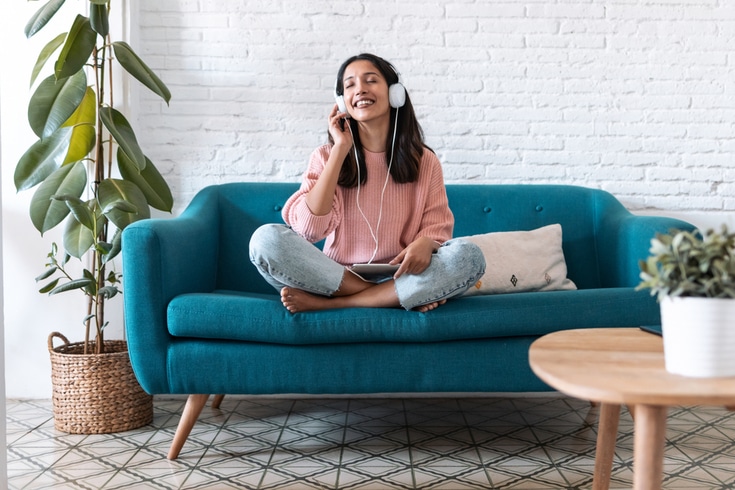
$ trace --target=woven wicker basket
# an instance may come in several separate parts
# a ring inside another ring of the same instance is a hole
[[[134,376],[129,357],[126,342],[121,340],[105,341],[105,354],[84,354],[84,342],[70,343],[61,333],[55,332],[50,334],[48,341],[52,371],[54,427],[58,430],[75,434],[97,434],[119,432],[130,430],[149,424],[153,417],[152,397],[143,391]],[[54,348],[53,340],[58,336],[65,344]]]

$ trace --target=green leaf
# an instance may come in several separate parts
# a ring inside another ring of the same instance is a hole
[[[94,91],[91,87],[87,87],[84,98],[75,111],[63,125],[64,127],[71,126],[74,128],[71,136],[69,150],[63,164],[79,161],[86,157],[94,147],[96,142],[96,95]]]
[[[111,284],[119,284],[120,282],[121,274],[119,274],[114,271],[109,271],[109,272],[105,280]]]
[[[104,215],[114,211],[120,211],[126,213],[136,213],[137,215],[138,209],[136,206],[129,202],[125,201],[115,201],[107,205],[102,211]]]
[[[106,264],[116,257],[121,251],[122,247],[122,229],[117,229],[113,237],[111,250],[107,254],[102,257],[102,263]],[[114,272],[110,271],[110,276],[115,277]],[[108,278],[108,282],[114,282],[109,277]]]
[[[24,31],[27,38],[31,37],[45,26],[48,22],[56,13],[63,4],[64,4],[65,0],[51,0],[43,6],[30,18],[25,27]]]
[[[84,278],[88,279],[89,283],[85,287],[85,291],[87,295],[93,296],[97,296],[97,290],[98,286],[97,281],[94,275],[88,269],[84,269],[83,274]]]
[[[106,286],[99,289],[98,294],[103,296],[105,299],[109,299],[117,295],[119,291],[118,287],[112,286]]]
[[[103,37],[106,37],[109,32],[109,23],[107,2],[101,3],[92,1],[90,7],[90,24],[93,30]]]
[[[31,200],[30,213],[32,222],[36,228],[42,234],[60,224],[69,213],[69,207],[63,202],[51,198],[55,195],[63,194],[81,197],[87,182],[85,165],[79,162],[72,165],[64,165],[56,171],[41,184]]]
[[[112,44],[117,60],[124,69],[140,82],[162,98],[168,104],[172,95],[166,86],[157,76],[138,56],[126,42],[114,42]]]
[[[48,284],[43,287],[39,289],[39,293],[46,294],[44,293],[49,293],[55,288],[58,283],[60,279],[56,278]]]
[[[48,43],[41,51],[32,71],[30,86],[33,86],[44,65],[55,51],[62,45],[66,37],[67,33],[62,33]]]
[[[87,90],[87,82],[85,73],[81,71],[58,82],[53,75],[43,80],[30,99],[28,107],[28,121],[35,134],[42,139],[49,136],[65,123],[74,113],[84,98]]]
[[[54,266],[50,267],[48,267],[44,272],[35,278],[35,282],[38,282],[44,280],[48,278],[55,273],[58,269],[58,267]]]
[[[112,248],[112,244],[111,244],[107,242],[98,241],[96,245],[96,249],[99,254],[101,255],[105,255],[110,252]]]
[[[118,144],[120,148],[129,158],[137,168],[141,170],[145,168],[146,163],[146,159],[144,154],[138,143],[132,128],[123,114],[111,107],[101,107],[99,113],[103,123]]]
[[[71,215],[66,222],[63,238],[63,246],[67,254],[79,259],[94,245],[94,234],[90,229],[83,225]]]
[[[142,191],[134,184],[125,180],[115,179],[107,179],[100,184],[98,191],[99,202],[102,209],[110,209],[104,214],[120,230],[124,229],[127,225],[133,222],[150,217],[150,211],[145,197]],[[113,205],[116,201],[124,201],[131,204],[137,208],[137,213],[129,213],[115,209]]]
[[[87,288],[94,285],[95,283],[94,281],[86,278],[79,278],[81,279],[76,279],[63,284],[50,291],[49,295],[54,295],[60,293],[68,291],[80,289]]]
[[[61,79],[73,75],[82,69],[88,62],[96,44],[97,38],[97,34],[91,27],[89,18],[77,14],[60,55],[55,65],[55,75],[57,79]]]
[[[167,183],[150,160],[146,156],[146,166],[142,171],[138,171],[133,162],[122,151],[118,150],[117,156],[118,168],[123,179],[133,182],[139,187],[145,196],[148,204],[154,208],[164,211],[171,212],[173,205],[173,199],[171,191]]]
[[[66,195],[55,195],[54,199],[64,202],[71,212],[74,218],[83,226],[89,229],[95,235],[97,231],[96,217],[93,209],[91,209],[89,205],[77,197]]]
[[[48,138],[42,139],[33,144],[20,159],[16,167],[14,177],[15,186],[18,191],[29,189],[42,182],[60,167],[68,151],[71,132],[71,128],[61,128]]]

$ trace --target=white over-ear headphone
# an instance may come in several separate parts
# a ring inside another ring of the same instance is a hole
[[[389,86],[389,103],[392,108],[399,108],[405,106],[406,96],[406,90],[402,83],[401,74],[393,66],[389,64],[398,78],[398,81]],[[343,94],[338,94],[338,90],[339,81],[338,78],[335,82],[334,95],[338,108],[341,113],[347,113],[347,109]]]

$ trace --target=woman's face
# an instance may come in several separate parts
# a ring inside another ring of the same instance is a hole
[[[351,63],[345,68],[343,79],[343,93],[348,112],[352,118],[360,122],[367,122],[376,118],[389,117],[390,111],[387,82],[377,67],[367,60],[358,60]]]

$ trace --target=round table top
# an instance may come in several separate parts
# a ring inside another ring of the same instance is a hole
[[[530,365],[537,376],[552,387],[568,395],[593,401],[622,404],[642,404],[666,406],[681,405],[735,405],[735,377],[717,378],[693,378],[668,373],[665,369],[662,337],[634,328],[592,328],[555,332],[541,337],[531,345],[529,353]]]

